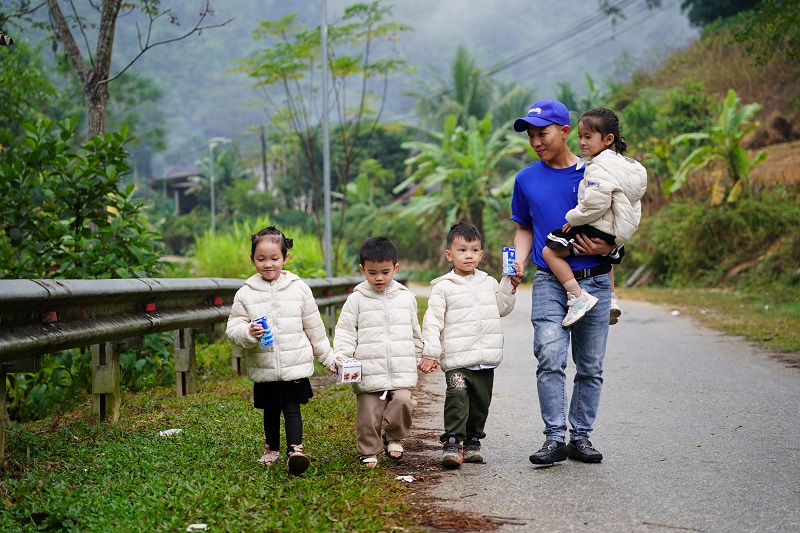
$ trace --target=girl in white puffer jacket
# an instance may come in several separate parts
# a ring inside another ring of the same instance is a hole
[[[271,225],[251,237],[251,260],[257,271],[236,293],[227,324],[226,333],[232,343],[245,349],[248,376],[254,381],[254,406],[263,410],[265,441],[263,454],[258,463],[269,465],[279,459],[280,439],[280,414],[284,415],[288,453],[287,466],[290,474],[301,475],[309,465],[309,460],[302,450],[302,420],[300,405],[306,403],[314,395],[308,378],[314,373],[313,356],[328,369],[333,368],[334,358],[329,339],[311,289],[296,275],[283,269],[293,243],[277,228]],[[273,338],[271,347],[258,340],[267,333],[260,323],[253,321],[264,316]]]
[[[569,264],[564,258],[577,253],[572,245],[577,234],[582,234],[588,238],[601,239],[620,249],[638,228],[641,217],[641,200],[647,188],[647,174],[645,168],[638,162],[623,155],[627,147],[620,134],[618,117],[613,111],[605,108],[595,108],[583,114],[578,122],[578,136],[581,153],[586,159],[584,176],[578,188],[578,205],[566,213],[566,222],[562,228],[549,233],[542,255],[549,268],[562,284],[568,294],[568,312],[561,325],[570,326],[582,318],[599,301],[596,297],[581,289]],[[614,294],[613,269],[611,275],[611,305],[609,323],[615,325],[621,313]]]

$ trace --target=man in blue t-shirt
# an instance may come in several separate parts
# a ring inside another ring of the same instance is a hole
[[[527,116],[516,120],[514,126],[517,132],[527,132],[531,146],[540,159],[520,171],[516,177],[511,205],[512,219],[518,225],[514,240],[521,279],[528,255],[537,269],[534,277],[531,320],[534,328],[534,353],[537,360],[537,390],[546,439],[542,448],[529,457],[533,464],[550,464],[570,458],[594,464],[602,460],[602,454],[594,448],[589,439],[597,413],[603,377],[603,363],[609,326],[610,262],[621,257],[621,253],[601,239],[578,236],[575,243],[576,255],[567,258],[583,291],[587,291],[600,300],[580,321],[569,327],[560,325],[567,310],[567,292],[554,274],[547,269],[542,253],[548,233],[563,226],[566,221],[565,214],[577,205],[578,187],[584,172],[583,160],[569,150],[566,139],[570,129],[570,115],[563,103],[553,100],[539,100],[531,106]],[[576,374],[568,415],[570,440],[568,445],[565,441],[567,427],[566,368],[570,337]]]

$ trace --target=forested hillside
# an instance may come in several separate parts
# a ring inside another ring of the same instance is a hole
[[[649,10],[644,0],[620,0],[622,17],[610,17],[599,12],[599,2],[566,0],[551,8],[521,0],[445,0],[441,1],[407,0],[393,3],[393,19],[413,28],[397,43],[379,48],[376,53],[401,58],[416,70],[391,78],[384,119],[414,123],[413,100],[407,93],[420,88],[421,80],[434,80],[437,73],[447,80],[457,47],[464,45],[479,66],[503,84],[523,83],[541,97],[554,96],[560,83],[569,84],[581,93],[587,90],[585,75],[589,74],[597,83],[606,80],[625,81],[633,69],[643,67],[651,71],[672,52],[686,47],[697,34],[679,10],[679,0],[667,0],[661,9]],[[259,46],[250,36],[260,20],[275,20],[290,12],[298,14],[298,20],[313,27],[321,24],[320,1],[288,2],[280,0],[229,0],[211,3],[213,14],[206,22],[214,25],[232,19],[228,24],[146,52],[129,71],[147,78],[163,91],[157,116],[165,129],[166,150],[158,156],[151,172],[158,176],[167,167],[191,164],[207,152],[207,139],[217,136],[237,138],[257,150],[257,138],[252,128],[268,121],[260,91],[253,89],[253,80],[231,70]],[[147,21],[139,12],[123,12],[117,30],[113,68],[121,68],[140,52],[137,35],[147,30]],[[193,24],[202,1],[198,0],[163,0],[160,8],[172,8],[180,25],[167,23],[166,16],[153,26],[154,41],[176,37]],[[44,62],[53,63],[53,56],[42,34],[30,29],[17,36],[35,46],[41,44]],[[346,0],[329,0],[328,19],[332,24],[341,18],[345,6],[354,3]],[[92,14],[88,3],[74,2],[81,13]]]

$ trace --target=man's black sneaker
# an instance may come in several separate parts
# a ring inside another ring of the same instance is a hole
[[[565,443],[553,440],[546,440],[541,449],[536,452],[529,457],[530,462],[534,464],[552,464],[556,462],[564,461],[567,457],[567,447]]]
[[[603,455],[593,447],[592,443],[587,439],[580,439],[576,440],[572,440],[567,446],[567,452],[570,458],[587,463],[598,463],[602,461]]]

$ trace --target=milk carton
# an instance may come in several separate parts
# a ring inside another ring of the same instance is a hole
[[[517,275],[513,267],[513,264],[516,260],[516,253],[514,247],[502,247],[502,260],[503,276],[512,276]]]
[[[260,344],[261,348],[265,348],[270,347],[274,345],[274,338],[271,329],[268,324],[266,316],[262,316],[253,320],[253,322],[258,323],[265,331],[265,332],[260,339]]]
[[[361,371],[362,367],[361,362],[353,358],[343,358],[341,359],[337,359],[335,363],[336,369],[335,377],[338,382],[343,383],[361,382]]]

